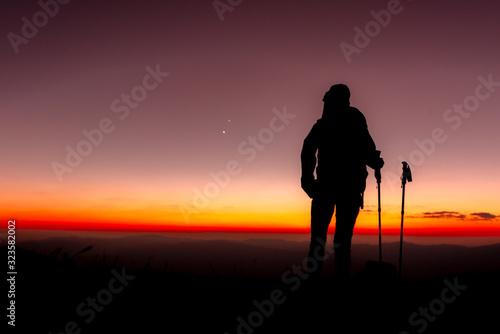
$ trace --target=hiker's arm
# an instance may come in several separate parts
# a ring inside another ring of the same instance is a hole
[[[375,170],[376,174],[376,178],[379,179],[380,177],[380,169],[383,167],[384,163],[383,159],[380,156],[380,151],[376,150],[376,145],[369,132],[365,117],[363,117],[363,136],[366,155],[366,164],[370,167]]]
[[[316,154],[318,148],[317,139],[317,126],[315,125],[305,139],[303,143],[301,154],[301,168],[302,172],[301,177],[301,185],[302,189],[306,192],[309,197],[313,198],[314,194],[314,171],[317,163]]]

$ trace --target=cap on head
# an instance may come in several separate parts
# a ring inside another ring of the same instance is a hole
[[[325,103],[339,105],[345,105],[349,106],[350,104],[350,96],[351,96],[349,88],[346,85],[342,84],[337,84],[332,86],[331,85],[330,91],[326,92],[322,101]]]

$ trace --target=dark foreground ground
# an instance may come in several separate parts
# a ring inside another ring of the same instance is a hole
[[[179,273],[168,269],[151,268],[147,262],[138,269],[121,267],[117,258],[112,261],[99,257],[91,261],[80,261],[80,253],[66,254],[57,248],[49,255],[17,248],[18,271],[16,286],[16,333],[247,333],[420,333],[492,333],[498,331],[500,287],[500,271],[480,272],[458,272],[417,279],[395,280],[387,279],[379,280],[377,275],[363,271],[355,273],[349,282],[339,282],[330,276],[314,284],[302,273],[295,275],[283,270],[284,276],[256,277],[252,275],[218,274],[215,270],[210,274]]]

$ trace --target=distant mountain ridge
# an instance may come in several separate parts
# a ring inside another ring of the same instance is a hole
[[[17,246],[27,250],[31,250],[44,254],[49,254],[57,248],[71,256],[88,246],[92,246],[91,250],[81,255],[80,261],[92,262],[96,259],[117,260],[119,264],[138,269],[149,260],[152,268],[166,268],[171,271],[205,274],[229,275],[233,274],[269,277],[279,277],[285,270],[293,265],[300,265],[306,256],[308,249],[308,242],[288,241],[277,239],[250,239],[241,241],[225,240],[201,240],[186,238],[177,238],[153,235],[145,236],[130,236],[113,239],[68,237],[56,237],[43,240],[19,241]],[[453,245],[421,245],[410,243],[403,243],[403,272],[406,277],[419,278],[457,272],[499,272],[500,244],[472,247]],[[357,244],[352,246],[352,274],[362,271],[367,260],[378,261],[378,245]],[[399,243],[383,243],[383,261],[398,265]],[[333,258],[326,260],[324,274],[331,275]]]

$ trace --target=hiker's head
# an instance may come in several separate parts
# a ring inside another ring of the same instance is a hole
[[[329,91],[325,93],[323,100],[325,106],[338,107],[346,107],[350,105],[350,96],[351,96],[349,88],[343,84],[338,84],[331,86]]]

